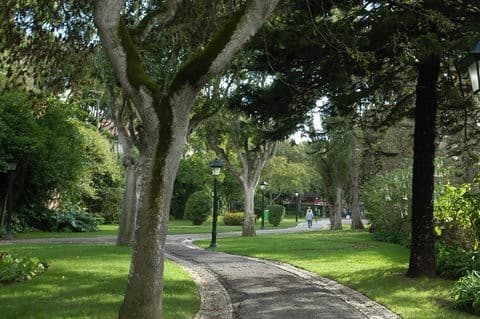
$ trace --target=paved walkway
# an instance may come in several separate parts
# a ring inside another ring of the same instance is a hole
[[[167,257],[182,264],[189,270],[197,284],[202,298],[201,309],[195,318],[200,319],[278,319],[297,318],[302,319],[325,318],[345,319],[374,318],[398,318],[398,316],[359,293],[335,282],[289,265],[200,249],[192,244],[192,239],[209,238],[209,234],[193,234],[191,235],[172,235],[167,237],[166,251]],[[47,242],[72,243],[114,243],[116,238],[110,237],[42,239],[28,240],[28,242],[43,243]],[[269,233],[287,233],[311,230],[303,223],[293,228],[258,231],[258,234]],[[328,228],[328,221],[322,220],[314,224],[313,229]],[[219,237],[240,235],[240,232],[220,233]],[[19,240],[18,242],[27,242],[27,240]]]

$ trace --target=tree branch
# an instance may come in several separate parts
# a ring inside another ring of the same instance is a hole
[[[237,171],[230,161],[229,158],[224,149],[220,148],[216,143],[211,143],[210,141],[210,146],[214,151],[216,154],[225,165],[230,172],[241,182],[239,183],[243,183],[242,177],[241,173]]]
[[[225,24],[224,28],[215,34],[206,47],[202,50],[198,52],[188,61],[184,65],[173,80],[168,94],[171,95],[185,86],[191,86],[199,89],[208,82],[207,81],[220,73],[232,59],[235,53],[237,53],[243,46],[258,30],[267,18],[271,15],[279,0],[249,0],[242,8],[233,15],[229,22]]]
[[[176,14],[179,8],[183,2],[183,0],[168,0],[166,6],[152,12],[145,17],[139,24],[136,28],[141,32],[140,39],[143,43],[153,28],[158,25],[164,25],[172,21]]]

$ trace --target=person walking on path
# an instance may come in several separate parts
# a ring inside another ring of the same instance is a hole
[[[308,228],[311,228],[312,227],[312,223],[314,216],[313,211],[310,206],[307,208],[306,215],[306,221],[307,219]]]

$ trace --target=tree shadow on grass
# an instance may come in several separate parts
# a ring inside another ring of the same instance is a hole
[[[21,256],[32,256],[49,261],[50,267],[46,272],[30,281],[8,286],[0,286],[0,318],[116,318],[124,293],[126,285],[130,260],[130,249],[106,245],[62,245],[58,244],[46,245],[36,244],[34,245],[9,245],[6,250]],[[196,310],[199,302],[198,297],[194,292],[196,287],[192,281],[180,279],[174,273],[171,278],[166,277],[164,285],[165,297],[164,302],[166,318],[190,318]],[[167,264],[166,272],[172,272]]]
[[[401,313],[402,317],[407,318],[433,318],[437,319],[464,318],[474,318],[474,317],[462,312],[457,311],[450,308],[451,302],[449,295],[449,291],[453,285],[452,281],[437,278],[433,279],[429,278],[407,278],[403,268],[385,269],[381,268],[345,275],[337,275],[331,278],[363,293],[369,297],[385,305],[396,305],[392,310]]]
[[[118,310],[123,299],[126,283],[126,274],[106,277],[93,271],[86,272],[80,271],[65,271],[53,271],[49,274],[47,273],[31,281],[9,286],[0,287],[0,309],[2,309],[2,318],[116,318]],[[165,285],[165,302],[174,309],[191,308],[190,304],[198,302],[195,297],[191,295],[192,283],[185,280],[166,280]]]

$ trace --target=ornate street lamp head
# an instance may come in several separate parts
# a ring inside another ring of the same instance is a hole
[[[223,165],[219,159],[217,157],[215,160],[211,162],[210,166],[212,169],[212,175],[214,176],[218,176],[220,173],[220,171],[223,166]]]
[[[262,181],[260,184],[260,188],[262,191],[265,190],[268,185],[269,184],[265,181]]]
[[[469,71],[473,92],[475,94],[479,94],[480,92],[480,40],[471,51],[471,54],[474,60],[474,61],[469,67]]]

